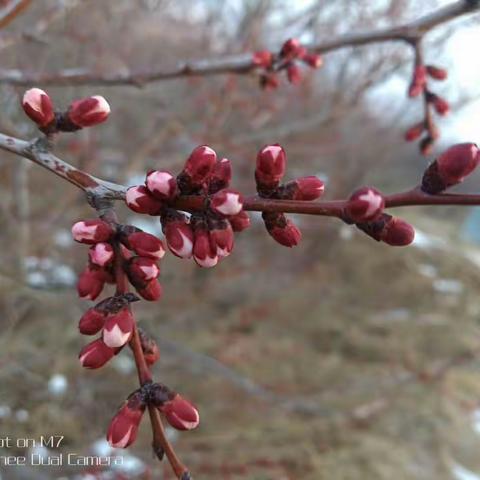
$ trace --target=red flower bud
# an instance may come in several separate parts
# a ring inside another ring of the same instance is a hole
[[[302,47],[299,40],[295,38],[290,38],[283,44],[280,52],[280,56],[286,58],[292,58],[297,57],[301,52],[302,54]]]
[[[381,214],[385,206],[385,201],[381,192],[371,187],[363,187],[358,189],[353,193],[351,195],[345,208],[345,213],[347,217],[356,223],[361,223],[373,220]]]
[[[153,235],[145,232],[134,232],[126,237],[125,242],[128,247],[136,252],[140,256],[158,260],[162,258],[165,254],[165,249],[162,241]]]
[[[105,222],[99,219],[80,221],[74,224],[72,228],[72,235],[75,241],[87,244],[94,244],[108,241],[113,236],[114,232],[112,228]]]
[[[147,335],[143,330],[139,328],[138,330],[141,344],[144,355],[145,360],[148,365],[152,365],[158,361],[160,357],[160,351],[158,346],[154,339]]]
[[[136,213],[147,214],[154,216],[159,215],[162,209],[163,205],[161,201],[154,197],[146,187],[142,185],[138,186],[133,186],[127,189],[125,201],[128,207]]]
[[[286,154],[283,148],[278,143],[273,145],[268,145],[262,148],[257,155],[257,160],[256,165],[255,176],[258,186],[268,188],[276,188],[285,173],[286,165]]]
[[[41,127],[45,127],[53,121],[55,117],[52,102],[50,98],[46,92],[38,88],[33,88],[26,91],[23,97],[22,106],[28,117]]]
[[[252,59],[253,64],[257,66],[265,68],[269,68],[272,64],[273,59],[273,55],[270,51],[266,50],[262,50],[254,53]]]
[[[357,227],[371,237],[378,241],[382,241],[392,246],[406,246],[413,242],[415,234],[413,227],[403,220],[393,217],[390,215],[383,213],[374,220],[368,222],[355,224]]]
[[[113,248],[109,243],[101,242],[92,246],[89,251],[89,258],[92,263],[101,267],[105,267],[107,265],[112,261],[114,257],[114,253]]]
[[[215,225],[209,229],[209,233],[210,243],[212,247],[215,251],[218,257],[225,257],[229,255],[233,249],[234,243],[234,236],[232,228],[230,222],[226,220],[220,222],[215,222]]]
[[[415,97],[424,91],[426,84],[426,68],[422,65],[417,65],[414,70],[412,81],[410,85],[408,93],[410,97]]]
[[[101,339],[98,339],[88,344],[80,351],[79,355],[79,359],[82,367],[89,369],[95,369],[100,368],[108,362],[118,351],[107,346]]]
[[[321,56],[317,54],[307,54],[303,56],[302,57],[302,61],[303,61],[309,66],[316,69],[317,68],[321,67],[323,63],[323,60]]]
[[[215,151],[207,145],[203,145],[195,148],[192,152],[187,160],[184,168],[182,174],[187,177],[192,184],[196,185],[200,185],[204,183],[212,172],[217,161],[217,156]]]
[[[450,106],[448,102],[444,99],[434,94],[430,94],[429,96],[429,100],[433,105],[437,113],[442,116],[446,116],[450,111]]]
[[[291,84],[296,85],[300,83],[302,79],[302,75],[301,70],[296,64],[292,63],[287,67],[287,76],[288,80]]]
[[[112,447],[117,448],[126,448],[132,444],[136,440],[138,433],[138,429],[146,406],[139,392],[132,395],[114,417],[109,426],[107,434],[107,440]]]
[[[279,87],[279,83],[278,76],[274,73],[266,73],[268,74],[261,75],[260,78],[260,87],[265,90],[273,90],[278,88]]]
[[[77,284],[77,288],[78,294],[80,298],[90,300],[95,300],[99,296],[103,289],[107,278],[106,272],[102,269],[98,267],[96,269],[92,266],[87,266],[87,268],[79,275],[79,279]]]
[[[113,348],[123,347],[130,339],[134,328],[134,320],[129,308],[125,307],[118,312],[107,316],[103,330],[103,341],[108,347]]]
[[[223,189],[211,196],[210,203],[210,208],[218,214],[223,216],[227,216],[236,215],[242,210],[243,206],[243,196],[239,192],[232,190],[227,189]]]
[[[192,256],[193,246],[193,232],[191,226],[186,222],[184,217],[182,216],[172,219],[162,220],[162,228],[170,251],[175,255],[181,258],[189,258]]]
[[[230,160],[224,158],[219,161],[217,161],[214,168],[209,180],[209,193],[211,194],[228,187],[230,183],[232,175],[232,172]]]
[[[438,67],[431,65],[427,65],[426,68],[428,75],[437,80],[444,80],[447,78],[448,74],[447,70],[443,68]]]
[[[303,201],[311,201],[320,197],[324,192],[325,187],[324,182],[315,176],[306,176],[287,183],[283,188],[283,194],[285,198]]]
[[[77,126],[82,127],[88,127],[102,123],[107,119],[110,113],[110,106],[103,96],[94,96],[74,101],[69,108],[67,114],[70,121]]]
[[[426,156],[432,153],[434,140],[430,135],[426,135],[421,141],[419,145],[419,149],[422,155]]]
[[[90,308],[84,313],[79,322],[79,330],[81,334],[86,335],[93,335],[99,332],[103,328],[106,318],[105,313],[94,308]]]
[[[137,292],[147,301],[156,301],[160,299],[162,295],[163,291],[161,284],[155,279],[146,283],[145,287],[140,288],[136,288]]]
[[[404,136],[405,140],[409,142],[415,140],[420,137],[425,128],[425,124],[423,121],[416,124],[411,127],[406,131]]]
[[[246,229],[250,226],[250,218],[248,214],[243,209],[240,213],[234,216],[229,217],[228,221],[229,221],[231,225],[234,232],[240,232]]]
[[[209,234],[208,230],[201,228],[196,228],[194,234],[194,241],[193,254],[195,262],[200,266],[206,268],[214,267],[218,262],[218,257],[216,251],[216,246],[213,246],[210,241]]]
[[[146,185],[149,191],[156,197],[161,200],[168,200],[172,199],[176,196],[177,192],[177,184],[176,180],[173,175],[168,172],[164,171],[152,171],[147,174],[146,179]]]
[[[300,241],[302,237],[300,230],[295,225],[295,224],[282,213],[273,213],[265,212],[261,214],[268,232],[272,237],[276,241],[282,245],[290,248],[297,245]]]
[[[137,257],[130,258],[130,260],[126,268],[127,268],[128,277],[133,285],[141,285],[151,280],[156,279],[159,275],[160,271],[158,266],[156,262],[152,259],[147,257]]]
[[[480,162],[480,151],[476,144],[472,143],[462,143],[453,146],[448,149],[437,158],[426,170],[422,180],[422,189],[426,192],[432,194],[441,192],[447,188],[462,182],[466,176],[473,172]]]
[[[186,400],[177,393],[172,399],[164,403],[159,409],[164,414],[167,421],[173,428],[184,431],[195,429],[199,424],[200,419],[198,411],[195,406]]]

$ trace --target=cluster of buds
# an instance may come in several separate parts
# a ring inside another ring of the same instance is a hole
[[[447,115],[450,110],[449,104],[445,99],[434,93],[428,87],[428,77],[433,79],[442,81],[447,78],[447,70],[436,66],[419,63],[415,66],[411,82],[408,91],[409,97],[413,98],[423,94],[425,99],[427,113],[423,121],[417,123],[410,127],[405,133],[405,139],[408,141],[414,141],[424,135],[419,144],[421,153],[425,155],[430,153],[434,142],[438,137],[439,133],[431,117],[431,106],[438,115],[443,116]]]
[[[279,199],[286,199],[304,201],[311,201],[320,197],[324,191],[324,182],[315,176],[309,176],[298,178],[284,184],[280,183],[285,174],[287,161],[285,150],[278,144],[264,146],[257,154],[255,176],[257,191],[262,198]],[[291,247],[295,246],[301,241],[301,232],[296,226],[284,213],[263,211],[262,216],[268,233],[279,243],[284,246]]]
[[[58,132],[69,132],[76,131],[84,127],[90,127],[104,122],[108,117],[110,113],[110,106],[103,96],[93,96],[73,101],[65,111],[54,111],[53,103],[49,95],[44,91],[38,88],[33,88],[26,91],[23,97],[22,104],[24,111],[31,120],[36,123],[39,129],[46,134],[50,134]]]
[[[372,187],[361,187],[353,192],[347,201],[343,210],[343,218],[346,223],[350,224],[354,224],[361,230],[376,240],[381,241],[392,246],[406,246],[413,242],[415,234],[413,227],[403,220],[384,213],[385,203],[385,199],[382,193],[378,190]]]
[[[251,221],[243,208],[243,199],[240,193],[229,188],[232,174],[231,163],[227,158],[218,159],[215,151],[206,145],[195,147],[189,156],[181,173],[175,177],[168,171],[151,171],[147,173],[145,184],[131,187],[127,190],[125,201],[128,207],[138,213],[159,216],[168,247],[173,254],[181,258],[193,258],[200,267],[212,267],[231,253],[234,243],[234,233],[247,229]],[[205,208],[200,212],[195,212],[190,216],[174,207],[179,195],[190,195],[200,197]]]
[[[268,50],[264,50],[258,51],[253,54],[253,63],[255,66],[263,69],[260,79],[260,86],[264,89],[275,89],[279,86],[278,71],[286,70],[287,78],[290,83],[295,85],[300,83],[302,79],[302,72],[299,63],[302,63],[314,69],[318,68],[323,64],[322,56],[308,51],[306,47],[302,45],[298,39],[292,38],[286,41],[282,46],[280,52],[276,55],[272,52]]]
[[[148,383],[131,394],[124,404],[118,411],[112,420],[108,429],[107,435],[107,439],[111,446],[115,448],[127,448],[136,440],[140,423],[147,406],[152,406],[160,411],[168,423],[174,428],[182,431],[195,429],[199,423],[199,413],[195,406],[177,393],[171,390],[165,385],[157,383]]]

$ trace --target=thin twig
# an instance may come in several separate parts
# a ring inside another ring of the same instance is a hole
[[[10,23],[19,15],[31,4],[31,0],[11,0],[7,5],[0,9],[0,28],[4,28],[6,26]]]

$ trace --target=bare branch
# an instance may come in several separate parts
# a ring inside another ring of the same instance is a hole
[[[31,0],[11,0],[7,5],[0,9],[0,28],[4,28],[6,26],[11,22],[20,14],[31,4]]]

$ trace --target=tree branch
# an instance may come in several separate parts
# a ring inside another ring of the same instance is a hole
[[[31,4],[31,0],[11,0],[7,5],[0,9],[0,28],[4,28],[6,26],[11,22],[20,14]]]
[[[214,59],[205,59],[181,62],[169,69],[159,69],[117,74],[101,74],[86,68],[65,69],[58,72],[41,74],[37,72],[27,73],[17,69],[0,69],[0,83],[17,85],[21,86],[44,85],[68,86],[73,85],[99,85],[106,86],[123,85],[142,86],[148,83],[193,75],[204,76],[233,73],[238,74],[245,74],[252,73],[259,67],[252,62],[252,53],[246,54],[221,57]],[[372,32],[365,32],[342,35],[335,39],[307,46],[310,50],[323,54],[346,47],[361,46],[373,43],[396,41],[401,41],[413,44],[429,31],[437,26],[460,16],[477,11],[480,7],[480,3],[476,0],[460,0],[404,25],[382,29]]]

